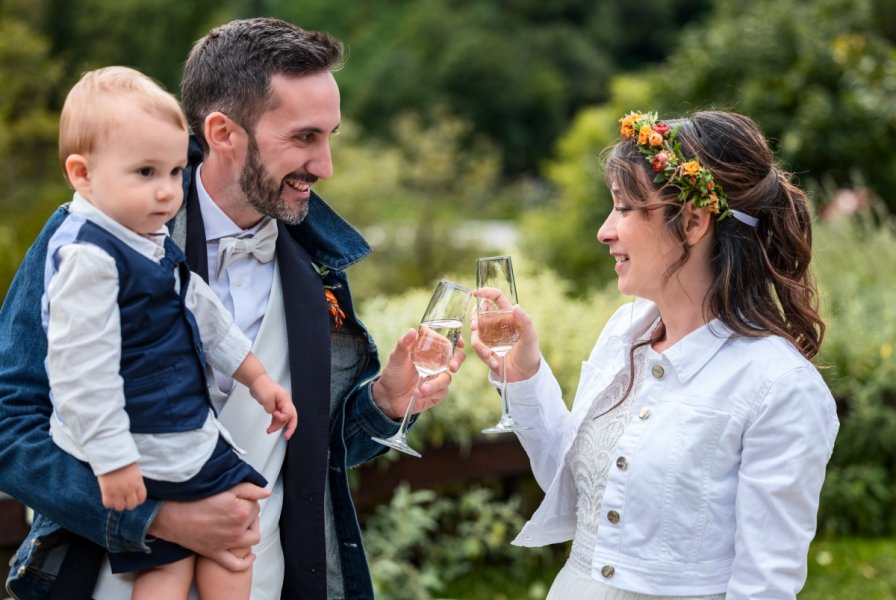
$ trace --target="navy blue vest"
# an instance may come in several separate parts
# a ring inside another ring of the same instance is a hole
[[[122,347],[120,374],[124,381],[124,391],[131,433],[162,433],[186,431],[200,428],[206,420],[211,403],[207,390],[205,360],[196,321],[183,302],[191,274],[181,251],[167,236],[164,243],[165,255],[159,264],[144,256],[96,224],[86,221],[77,234],[77,240],[91,243],[103,249],[115,260],[119,277],[118,303],[120,312]],[[175,291],[174,268],[180,272],[180,292]]]

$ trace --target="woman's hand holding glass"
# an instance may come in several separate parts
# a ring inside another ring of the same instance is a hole
[[[495,288],[478,288],[471,293],[478,298],[488,298],[500,306],[508,308],[512,307],[512,313],[520,332],[518,340],[504,357],[508,383],[529,379],[535,375],[540,367],[541,355],[537,334],[531,318],[521,306],[511,304],[504,294]],[[501,378],[501,364],[500,359],[489,346],[482,342],[478,333],[478,314],[474,311],[471,323],[471,345],[476,354],[492,371],[496,378]]]

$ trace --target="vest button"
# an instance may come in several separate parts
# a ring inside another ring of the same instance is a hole
[[[664,368],[659,364],[654,364],[651,370],[654,377],[658,379],[662,379],[664,375]]]
[[[618,512],[614,510],[610,510],[607,514],[607,518],[610,523],[615,524],[619,522],[620,518],[620,516]]]
[[[650,417],[651,412],[649,408],[648,407],[644,407],[640,410],[639,414],[639,418],[643,420],[644,420]]]
[[[617,458],[616,463],[617,468],[621,470],[625,470],[627,467],[628,463],[627,459],[623,456],[621,456]]]
[[[606,565],[601,568],[601,572],[602,576],[608,579],[613,577],[615,570],[613,566],[609,565]]]

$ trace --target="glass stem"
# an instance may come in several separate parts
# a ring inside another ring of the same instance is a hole
[[[424,375],[420,375],[414,390],[412,397],[407,406],[398,431],[396,437],[405,438],[408,427],[409,418],[419,396],[422,384],[425,379]]]
[[[501,385],[501,390],[502,412],[505,417],[509,415],[509,406],[507,401],[506,388],[506,369],[505,356],[503,353],[500,357],[501,365],[502,378]]]

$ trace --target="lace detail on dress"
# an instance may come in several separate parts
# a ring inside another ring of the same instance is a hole
[[[610,467],[616,458],[612,453],[624,431],[633,416],[636,400],[644,372],[646,345],[636,349],[634,354],[635,378],[632,390],[619,406],[603,415],[598,414],[598,407],[611,406],[617,402],[629,385],[630,371],[628,361],[616,375],[610,384],[592,404],[571,446],[566,459],[573,476],[577,491],[577,524],[568,564],[574,573],[590,579],[592,558],[595,547],[600,519],[601,506]]]

